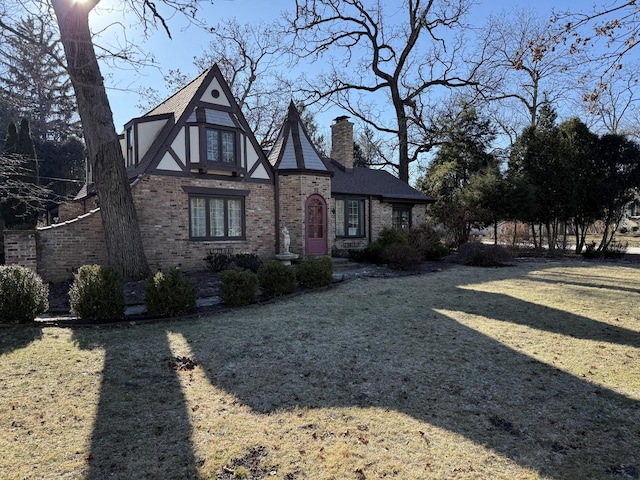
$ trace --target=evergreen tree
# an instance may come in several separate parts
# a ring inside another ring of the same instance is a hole
[[[490,121],[480,116],[475,108],[463,105],[459,113],[446,118],[441,124],[444,142],[427,168],[424,174],[417,182],[417,187],[436,200],[430,210],[435,220],[446,227],[451,237],[450,242],[456,245],[466,242],[472,225],[482,223],[483,218],[474,195],[464,193],[475,175],[497,174],[499,170],[499,160],[488,151],[495,137],[494,131]]]
[[[597,143],[595,159],[598,175],[597,196],[601,202],[602,212],[601,216],[605,226],[598,251],[606,251],[613,240],[615,232],[622,217],[624,208],[635,196],[640,188],[640,145],[620,135],[614,135],[608,134],[601,137]]]
[[[9,106],[21,116],[29,119],[33,138],[40,140],[63,141],[70,136],[80,136],[80,127],[72,84],[61,60],[63,56],[61,48],[49,24],[41,18],[30,16],[21,20],[15,27],[21,36],[7,34],[0,53],[0,95]]]
[[[4,146],[3,163],[3,181],[8,186],[3,191],[2,203],[0,207],[0,213],[6,227],[11,228],[19,226],[23,228],[35,228],[41,199],[39,195],[37,162],[33,140],[30,134],[29,122],[24,118],[20,123],[20,128],[16,129],[15,123],[10,123]]]

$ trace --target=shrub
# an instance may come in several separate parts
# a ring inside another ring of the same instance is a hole
[[[500,266],[512,260],[512,257],[508,250],[499,245],[490,245],[473,242],[459,245],[457,261],[465,265],[482,266]]]
[[[367,256],[366,249],[349,249],[348,252],[348,258],[353,261],[356,262],[363,262],[367,261]]]
[[[413,247],[407,244],[399,244],[397,243],[386,246],[382,253],[382,259],[390,268],[398,270],[408,270],[416,268],[422,260],[422,256],[420,252]]]
[[[296,287],[296,273],[293,267],[284,264],[278,261],[270,261],[261,266],[258,273],[259,284],[263,294],[269,296],[281,295],[291,293]]]
[[[364,259],[373,263],[384,263],[383,254],[386,247],[395,244],[406,245],[408,242],[407,237],[397,230],[390,228],[385,228],[381,231],[377,240],[369,244],[364,250]]]
[[[449,253],[449,249],[442,242],[442,236],[437,230],[430,226],[426,225],[422,225],[422,226],[412,229],[408,232],[407,237],[408,244],[421,254],[422,259],[427,260],[439,260]]]
[[[124,317],[125,301],[122,276],[115,268],[109,266],[91,265],[83,265],[74,276],[74,281],[69,292],[71,311],[81,318],[104,319],[114,319]]]
[[[215,273],[220,272],[229,268],[232,264],[233,260],[232,256],[222,253],[209,253],[204,259],[206,263],[209,270]]]
[[[22,266],[13,265],[9,266],[0,266],[0,323],[30,323],[40,314],[45,312],[48,308],[48,287],[35,272]]]
[[[303,286],[309,288],[318,288],[332,284],[333,278],[333,263],[331,259],[327,257],[307,257],[297,268],[296,276],[299,283]]]
[[[393,244],[407,244],[408,242],[407,237],[402,233],[395,229],[391,228],[384,228],[380,233],[379,238],[374,242],[386,247]]]
[[[255,273],[257,273],[263,262],[256,254],[242,253],[244,254],[236,254],[233,259],[233,263],[239,268],[249,270]]]
[[[194,282],[188,279],[184,278],[181,271],[177,269],[173,269],[166,273],[158,272],[153,276],[147,279],[145,290],[145,303],[147,311],[150,315],[159,316],[172,316],[181,315],[195,311],[197,298],[198,289]]]
[[[623,242],[612,241],[603,252],[604,258],[609,259],[618,259],[623,258],[627,251],[628,247],[628,242],[622,243]]]
[[[599,252],[597,250],[596,246],[597,246],[595,241],[592,241],[592,242],[585,245],[585,249],[582,253],[583,257],[586,258],[591,259],[596,258],[599,256]]]
[[[232,307],[237,307],[246,305],[252,302],[256,296],[258,285],[258,279],[256,274],[247,270],[225,270],[220,273],[220,277],[222,282],[221,287],[221,293],[223,301],[228,305]]]

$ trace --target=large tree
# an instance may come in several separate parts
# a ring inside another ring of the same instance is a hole
[[[450,236],[451,243],[457,245],[467,241],[472,226],[487,222],[487,215],[481,208],[476,196],[468,193],[469,185],[479,186],[480,181],[478,176],[499,176],[499,161],[490,151],[495,135],[494,127],[488,119],[479,114],[476,109],[467,105],[462,105],[458,112],[451,111],[449,116],[444,116],[439,127],[443,132],[443,142],[417,183],[418,188],[436,200],[430,209],[435,221],[445,226]]]
[[[74,88],[97,193],[99,199],[109,261],[114,266],[127,278],[140,278],[148,274],[148,267],[129,183],[125,170],[125,164],[121,150],[103,80],[93,46],[91,32],[89,28],[88,15],[96,5],[97,1],[76,2],[72,0],[51,0],[58,23],[61,41],[64,47],[67,69],[72,80]]]
[[[464,27],[463,21],[473,2],[469,0],[403,0],[400,5],[379,1],[353,0],[296,0],[296,14],[289,19],[299,53],[308,58],[326,58],[327,71],[319,78],[310,80],[308,92],[311,99],[330,102],[347,111],[365,125],[396,138],[397,155],[392,164],[401,180],[409,182],[409,165],[434,145],[433,102],[436,93],[470,85],[480,58],[463,58],[463,41],[459,35]]]
[[[601,216],[604,223],[604,227],[601,241],[598,247],[598,251],[606,251],[613,239],[617,228],[623,216],[625,206],[634,199],[640,189],[640,145],[620,135],[605,134],[601,137],[597,144],[595,159],[598,176],[597,194],[602,208]]]
[[[541,107],[545,104],[557,106],[571,98],[570,93],[578,88],[574,73],[578,57],[570,56],[562,45],[557,45],[551,38],[551,29],[547,19],[542,19],[530,9],[518,9],[509,14],[505,12],[490,16],[479,46],[487,57],[479,72],[483,84],[478,88],[484,99],[493,105],[494,117],[495,121],[513,142],[524,127],[537,125]]]

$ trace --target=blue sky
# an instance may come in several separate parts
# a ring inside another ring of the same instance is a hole
[[[162,71],[179,68],[183,72],[195,77],[198,73],[192,62],[193,57],[201,54],[204,48],[209,42],[209,36],[193,27],[188,27],[186,21],[177,17],[167,20],[174,39],[169,39],[163,30],[150,31],[149,38],[145,40],[141,31],[131,26],[132,18],[123,18],[121,11],[108,11],[111,5],[117,5],[120,0],[102,0],[98,11],[92,13],[90,20],[94,32],[115,21],[122,24],[128,40],[136,43],[143,50],[154,53],[157,68],[151,67],[140,69],[115,69],[104,63],[101,67],[105,76],[116,128],[119,132],[127,121],[143,113],[135,105],[141,102],[137,90],[141,87],[149,86],[163,92],[164,86]],[[225,18],[236,17],[240,23],[267,22],[278,18],[282,11],[293,8],[295,4],[293,0],[214,0],[213,5],[207,5],[202,12],[212,25]],[[550,16],[552,11],[577,10],[591,7],[591,3],[583,0],[492,0],[494,1],[478,1],[468,21],[475,26],[482,26],[489,15],[520,8],[531,8],[542,17]],[[123,28],[112,28],[106,31],[106,40],[113,43],[122,38]],[[326,122],[337,115],[330,111],[319,123]]]

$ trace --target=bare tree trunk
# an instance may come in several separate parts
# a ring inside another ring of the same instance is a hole
[[[88,24],[88,14],[98,2],[78,2],[71,0],[51,0],[57,18],[68,69],[74,88],[88,152],[100,205],[109,263],[120,271],[126,279],[141,278],[148,274],[148,269],[137,218],[118,138],[113,121],[113,116],[106,93],[103,80],[96,57]]]

